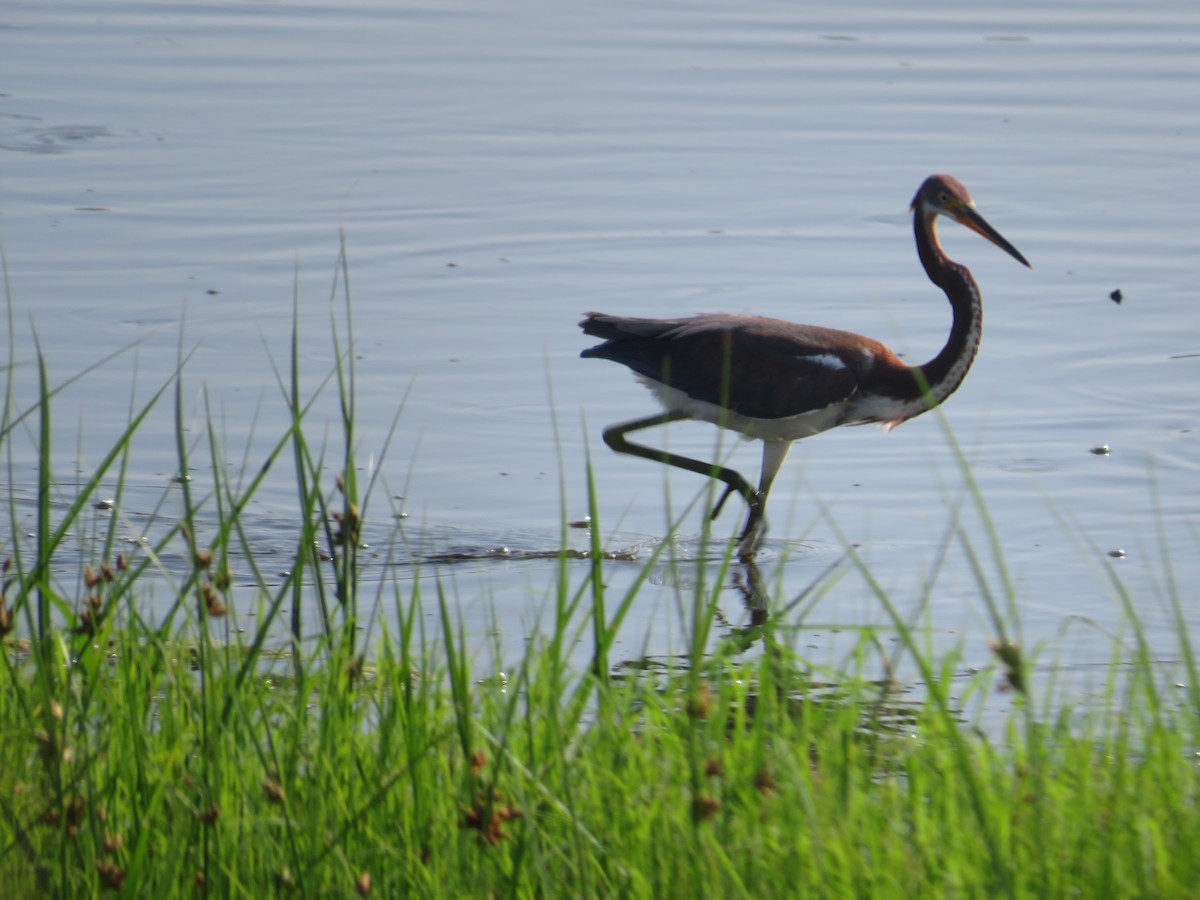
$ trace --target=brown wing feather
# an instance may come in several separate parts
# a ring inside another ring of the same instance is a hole
[[[644,319],[589,313],[581,325],[586,334],[606,339],[604,343],[583,351],[582,356],[608,359],[626,365],[643,376],[679,389],[695,399],[723,406],[743,415],[766,420],[797,415],[851,399],[881,354],[892,355],[875,341],[847,332],[762,317],[727,314],[709,314],[679,319]]]

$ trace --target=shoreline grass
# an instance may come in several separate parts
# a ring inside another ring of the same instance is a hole
[[[65,504],[50,504],[57,488],[51,463],[54,389],[38,350],[39,401],[32,409],[15,409],[11,366],[0,434],[10,471],[16,423],[36,418],[40,457],[36,530],[27,541],[11,506],[0,605],[5,648],[0,684],[0,880],[5,896],[473,896],[785,897],[790,896],[1186,897],[1200,884],[1197,671],[1177,595],[1172,595],[1189,691],[1168,700],[1129,596],[1111,564],[1107,568],[1126,613],[1131,645],[1114,638],[1106,700],[1089,713],[1067,712],[1035,692],[997,539],[980,504],[985,552],[977,553],[956,506],[943,542],[967,547],[996,632],[995,664],[963,681],[953,654],[934,656],[921,626],[905,618],[847,541],[847,564],[861,572],[900,648],[885,652],[867,630],[844,666],[819,674],[793,644],[787,616],[804,598],[779,598],[754,566],[740,571],[747,594],[764,609],[741,634],[712,641],[732,555],[714,578],[700,564],[680,599],[687,657],[651,677],[613,666],[612,643],[656,557],[621,594],[608,588],[598,525],[588,554],[561,553],[546,602],[553,612],[501,679],[476,673],[451,586],[440,578],[361,582],[358,551],[381,476],[358,470],[346,258],[342,251],[330,303],[338,365],[309,395],[302,390],[298,329],[278,381],[291,424],[264,458],[230,481],[213,418],[199,440],[185,436],[183,383],[188,356],[180,343],[178,371],[146,402],[136,405],[112,450]],[[144,546],[122,553],[115,514],[94,559],[64,575],[58,554],[103,483],[116,483],[118,510],[138,431],[152,407],[174,398],[179,483],[176,524]],[[270,469],[285,458],[295,466],[298,514],[293,558],[283,581],[266,578],[240,520]],[[244,635],[230,626],[233,558],[255,585],[254,629]],[[964,708],[982,706],[999,684],[1014,698],[1000,738],[980,728]],[[333,390],[341,427],[336,441],[311,442],[307,420],[324,390]],[[917,667],[925,695],[902,703],[886,678],[897,652]],[[139,602],[155,572],[163,572],[174,603],[153,621]],[[200,454],[217,476],[204,492],[185,477]],[[159,559],[186,547],[184,574],[163,570]],[[288,653],[267,646],[275,622],[291,637]],[[997,568],[1000,587],[990,596],[982,555]],[[590,665],[572,663],[580,639],[590,648]],[[424,611],[438,610],[439,627],[426,630]],[[741,653],[749,639],[762,645],[753,659]],[[594,523],[597,487],[587,473]],[[962,502],[982,504],[973,485]],[[1053,690],[1054,670],[1037,687]]]

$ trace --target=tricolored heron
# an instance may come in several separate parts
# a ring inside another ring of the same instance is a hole
[[[891,428],[940,404],[962,383],[979,347],[983,307],[978,286],[967,267],[947,258],[937,238],[936,218],[943,214],[989,240],[1028,267],[1028,261],[979,214],[965,185],[948,175],[932,175],[921,186],[911,204],[918,255],[930,280],[945,292],[953,312],[950,335],[943,349],[925,365],[909,367],[881,342],[854,333],[757,316],[719,313],[672,319],[650,319],[588,313],[580,325],[585,334],[605,340],[580,354],[626,364],[657,396],[666,412],[606,428],[602,436],[612,450],[651,459],[721,480],[727,487],[711,514],[714,519],[731,493],[736,491],[746,499],[750,512],[738,542],[743,559],[752,556],[765,534],[764,510],[771,486],[794,441],[839,426],[879,422]],[[706,421],[764,442],[758,490],[733,469],[629,442],[625,436],[631,432],[684,419]]]

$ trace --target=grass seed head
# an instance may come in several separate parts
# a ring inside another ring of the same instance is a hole
[[[710,819],[718,812],[721,807],[720,801],[713,797],[706,795],[701,795],[696,797],[693,803],[693,818],[697,821],[705,821]]]
[[[333,512],[332,517],[338,525],[338,529],[333,536],[332,540],[335,546],[358,546],[361,534],[362,516],[357,505],[352,503],[347,505],[347,510],[343,512]]]
[[[5,603],[4,598],[2,593],[0,593],[0,638],[5,637],[15,629],[15,625],[10,611]]]
[[[85,602],[85,608],[79,613],[78,624],[73,628],[74,633],[93,638],[99,630],[99,626],[103,618],[101,606],[102,601],[99,595],[90,595]]]
[[[215,825],[220,817],[220,810],[218,805],[214,803],[201,810],[196,814],[197,819],[203,824],[208,825]]]
[[[1026,686],[1024,678],[1024,665],[1020,647],[1014,641],[992,641],[990,645],[993,652],[1004,666],[1004,675],[1006,687],[1022,694],[1026,694]]]
[[[470,766],[472,773],[476,776],[480,775],[486,764],[487,760],[486,753],[482,750],[477,750],[472,753]]]
[[[46,761],[50,761],[56,758],[59,754],[59,747],[57,739],[46,730],[39,728],[34,731],[34,739],[37,746],[37,750],[39,757]]]
[[[764,769],[757,774],[755,780],[755,786],[765,797],[770,797],[777,793],[778,789],[778,785],[772,773],[768,770]]]
[[[523,817],[523,811],[513,804],[503,802],[503,796],[493,788],[488,798],[481,794],[477,795],[473,806],[459,805],[463,816],[462,827],[479,831],[481,840],[491,846],[495,846],[511,836],[501,828],[506,822]]]
[[[712,712],[715,702],[715,696],[707,684],[700,684],[689,698],[686,707],[688,717],[706,720]]]
[[[209,617],[218,618],[223,617],[227,612],[227,607],[218,591],[210,584],[205,584],[199,589],[204,603],[204,607],[206,612]]]
[[[93,862],[105,887],[116,890],[121,888],[127,874],[125,870],[110,859],[98,859]]]
[[[286,802],[286,793],[283,787],[276,779],[268,777],[263,782],[263,791],[269,801],[275,804],[282,805]]]

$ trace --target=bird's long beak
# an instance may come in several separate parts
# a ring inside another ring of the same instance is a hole
[[[951,215],[957,222],[987,239],[1002,249],[1025,266],[1031,268],[1031,265],[1020,252],[993,228],[973,206],[962,204],[957,206]]]

